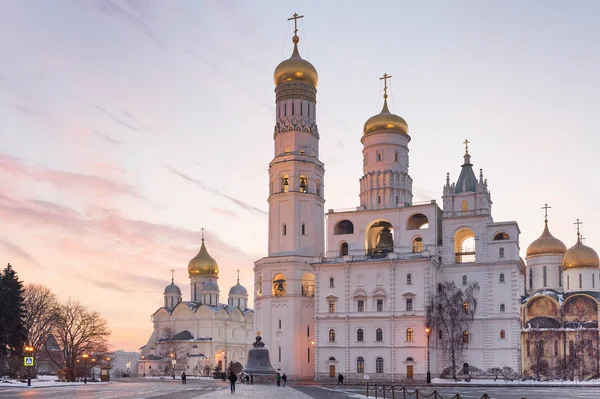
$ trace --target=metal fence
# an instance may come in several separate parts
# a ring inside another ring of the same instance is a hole
[[[435,390],[428,394],[426,394],[418,389],[412,391],[403,386],[399,387],[392,385],[386,385],[370,384],[366,383],[366,394],[367,398],[372,397],[376,399],[380,398],[387,399],[385,398],[397,399],[421,399],[427,398],[440,399],[462,399],[460,393],[450,397],[448,396],[444,397]],[[485,392],[480,399],[491,399]]]

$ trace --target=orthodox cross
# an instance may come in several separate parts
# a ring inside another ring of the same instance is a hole
[[[202,240],[204,240],[204,232],[205,228],[201,227],[203,228],[201,228]]]
[[[298,32],[297,25],[297,20],[302,18],[304,17],[303,15],[299,15],[296,13],[294,13],[293,16],[294,17],[288,18],[288,21],[294,20],[295,29],[294,30],[294,35],[297,36],[297,30]]]
[[[174,269],[171,269],[172,275],[172,284],[174,284]]]
[[[585,238],[583,235],[581,235],[580,240],[582,242],[582,244]]]
[[[464,139],[466,140],[462,143],[465,144],[465,151],[467,155],[468,153],[468,144],[471,142],[467,139]]]
[[[239,279],[240,269],[238,269],[237,272],[237,283],[239,286]]]
[[[577,225],[577,234],[579,240],[580,237],[580,225],[584,223],[579,221],[581,220],[578,219],[577,220],[574,224]]]
[[[387,79],[393,78],[391,77],[393,76],[386,74],[388,73],[384,73],[384,74],[380,79],[380,80],[384,80],[384,98],[387,98]]]
[[[548,214],[548,209],[551,209],[551,206],[548,206],[547,202],[541,209],[544,209],[545,213],[545,222],[549,221],[548,220],[547,218]]]

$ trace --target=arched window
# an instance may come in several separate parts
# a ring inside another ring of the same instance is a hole
[[[468,344],[469,342],[469,333],[468,331],[464,331],[463,334],[463,344]]]
[[[282,327],[282,323],[280,318],[278,321],[278,326],[280,330]]]
[[[305,223],[302,223],[301,228],[301,235],[306,235],[306,228]]]
[[[382,342],[383,340],[383,332],[381,328],[378,328],[376,331],[376,341],[378,342]]]
[[[413,239],[412,248],[412,252],[415,253],[421,253],[423,249],[423,242],[422,238],[418,236]]]
[[[285,296],[286,294],[286,280],[285,275],[279,273],[274,276],[273,281],[273,296]]]
[[[329,342],[335,342],[335,331],[334,329],[330,329],[329,332]]]
[[[381,357],[377,357],[379,358],[376,358],[376,373],[383,373],[383,372],[384,366],[383,368],[384,363],[382,358]]]
[[[464,275],[462,277],[462,285],[467,285],[468,281],[467,277],[468,276]]]
[[[406,341],[408,342],[412,342],[414,338],[414,332],[412,328],[407,328],[406,333]]]
[[[464,212],[466,212],[468,208],[468,204],[466,200],[463,200],[461,204],[461,210]]]
[[[547,267],[545,266],[543,266],[543,287],[547,287]]]
[[[307,177],[303,175],[301,175],[299,179],[299,191],[302,193],[307,193],[308,189]]]
[[[310,273],[305,273],[302,278],[301,287],[301,292],[302,296],[307,297],[314,297],[315,289],[315,278],[314,274]]]
[[[330,277],[329,282],[329,286],[330,288],[334,288],[335,286],[335,281],[334,277]]]
[[[505,339],[505,330],[501,330],[500,333],[500,339]]]
[[[411,273],[408,273],[406,276],[406,283],[407,285],[411,285],[412,283],[412,277]]]
[[[282,183],[281,190],[283,192],[288,192],[289,190],[289,179],[288,175],[283,175],[281,179],[281,185]]]
[[[335,225],[334,230],[334,235],[338,235],[353,234],[354,232],[354,227],[352,222],[348,220],[341,220]]]
[[[454,241],[455,263],[470,263],[476,261],[476,246],[475,235],[473,230],[465,227],[460,229],[455,233],[454,237]]]
[[[357,341],[359,342],[363,342],[364,338],[364,334],[363,329],[358,329],[357,332]]]
[[[505,278],[504,273],[500,273],[499,277],[499,281],[500,283],[504,283],[505,282]]]
[[[499,258],[504,258],[505,256],[505,250],[502,246],[500,249],[499,247]]]
[[[499,232],[501,233],[497,233],[493,238],[494,241],[503,240],[509,240],[509,236],[508,234],[504,232]]]
[[[360,357],[358,357],[357,360],[357,373],[364,373],[364,358]]]
[[[500,306],[500,312],[503,312],[501,313],[505,312],[505,306],[506,305],[502,304]]]
[[[348,250],[348,244],[347,242],[343,242],[340,246],[340,257],[343,256],[347,256],[349,251]]]
[[[428,222],[428,218],[424,214],[419,213],[412,215],[407,221],[407,225],[406,229],[408,230],[427,229],[429,226]]]

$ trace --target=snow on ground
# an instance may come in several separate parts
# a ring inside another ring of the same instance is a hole
[[[522,381],[519,379],[515,379],[512,381],[507,381],[502,378],[498,378],[497,380],[491,379],[473,379],[469,382],[462,380],[455,381],[451,379],[432,378],[432,384],[448,385],[452,384],[471,385],[478,386],[476,385],[495,386],[512,385],[535,386],[563,386],[600,385],[600,379],[596,379],[585,381],[566,381],[558,380],[538,381],[530,380]]]
[[[31,388],[54,387],[58,386],[62,387],[67,386],[73,386],[84,385],[84,381],[78,382],[60,382],[56,376],[49,375],[51,376],[40,376],[36,379],[37,378],[32,378],[31,383],[31,387],[28,387],[27,379],[18,380],[14,379],[0,379],[0,387],[20,388]],[[101,385],[109,384],[107,382],[88,382],[88,384]]]

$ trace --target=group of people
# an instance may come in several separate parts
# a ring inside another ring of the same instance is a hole
[[[230,385],[231,393],[235,393],[235,383],[237,382],[238,378],[236,374],[231,371],[227,379],[230,381]],[[287,377],[285,373],[281,374],[277,371],[276,378],[276,382],[277,386],[281,386],[282,381],[284,386],[288,385],[287,384]],[[246,374],[242,373],[240,376],[241,381],[247,383],[245,384],[253,383],[253,375]],[[186,379],[187,379],[185,372],[181,374],[182,385],[187,383]],[[338,378],[338,383],[343,382],[343,376],[340,374]]]
[[[284,372],[282,376],[279,372],[277,372],[276,379],[277,386],[281,386],[281,382],[283,381],[283,386],[286,386],[287,382],[287,377],[285,373]]]

